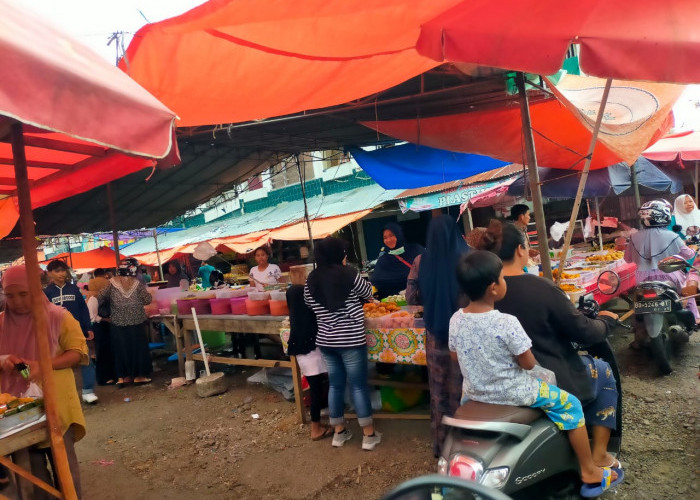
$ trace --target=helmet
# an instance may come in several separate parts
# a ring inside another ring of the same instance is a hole
[[[138,261],[134,258],[126,258],[121,261],[118,270],[118,274],[121,276],[129,276],[134,277],[137,275],[138,267]]]
[[[663,227],[668,226],[671,222],[671,204],[665,200],[653,200],[642,205],[638,212],[640,218],[645,227]]]

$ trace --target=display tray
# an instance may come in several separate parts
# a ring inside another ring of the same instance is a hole
[[[0,418],[0,434],[3,434],[19,426],[25,425],[38,420],[44,415],[44,407],[43,406],[37,406],[22,412]]]

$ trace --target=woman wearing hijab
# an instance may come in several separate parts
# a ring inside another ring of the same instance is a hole
[[[79,365],[88,363],[88,350],[80,325],[67,310],[53,304],[42,294],[41,298],[47,318],[49,343],[53,358],[54,378],[58,401],[58,413],[73,481],[80,497],[80,485],[79,466],[75,452],[74,444],[85,436],[85,421],[81,408],[72,368]],[[19,396],[27,391],[30,383],[16,370],[15,365],[23,362],[29,366],[31,380],[40,384],[40,373],[36,343],[34,321],[31,311],[31,302],[28,278],[25,266],[14,266],[4,272],[2,283],[6,298],[6,310],[0,314],[0,365],[2,369],[0,383],[2,392]],[[30,450],[31,472],[49,484],[53,484],[47,468],[48,442]],[[35,488],[35,498],[45,498],[43,490]]]
[[[680,226],[679,233],[685,240],[688,228],[693,227],[700,229],[700,213],[693,199],[690,195],[682,195],[677,197],[674,203],[674,214],[672,218],[671,227]]]
[[[371,277],[371,282],[376,288],[380,299],[397,294],[401,291],[406,289],[408,276],[414,259],[423,252],[423,248],[418,244],[406,244],[403,232],[399,225],[393,222],[386,225],[382,230],[382,237],[384,245],[381,250]]]
[[[346,428],[344,416],[344,400],[346,380],[350,383],[350,392],[363,434],[362,450],[373,450],[381,441],[381,434],[374,430],[368,383],[368,359],[362,302],[372,298],[371,284],[360,277],[356,270],[346,265],[346,251],[344,243],[337,238],[327,237],[316,244],[314,252],[317,268],[309,275],[304,292],[305,303],[316,315],[318,328],[316,340],[328,368],[329,378],[329,398],[330,423],[335,429],[331,446],[339,447],[352,438],[351,432]]]
[[[466,298],[460,294],[455,271],[459,257],[470,250],[459,233],[454,220],[449,215],[441,215],[432,219],[429,225],[427,239],[427,247],[423,254],[415,259],[408,282],[407,300],[410,305],[423,305],[426,330],[426,352],[430,391],[431,423],[434,455],[439,457],[446,433],[441,423],[444,415],[451,416],[458,406],[461,398],[462,377],[458,362],[451,359],[448,343],[449,322],[451,317],[457,309],[466,305]]]
[[[111,311],[111,331],[112,349],[114,356],[115,372],[118,388],[132,382],[136,384],[146,384],[151,382],[150,376],[152,371],[152,367],[145,323],[148,319],[144,307],[152,301],[152,297],[148,292],[146,286],[136,278],[138,270],[138,262],[131,257],[123,260],[118,269],[118,275],[111,279],[109,286],[101,291],[98,296],[100,303],[109,300]]]
[[[185,271],[182,268],[180,264],[176,259],[168,263],[168,271],[165,275],[166,281],[167,281],[166,288],[179,288],[183,290],[188,290],[190,282],[189,277]]]

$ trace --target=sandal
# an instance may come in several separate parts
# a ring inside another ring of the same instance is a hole
[[[143,379],[145,380],[136,381],[136,380],[133,382],[135,386],[150,384],[152,381],[152,379],[148,378]]]
[[[581,486],[580,495],[585,498],[594,498],[599,496],[612,487],[621,483],[624,479],[624,471],[620,468],[603,467],[603,478],[599,484],[593,483],[585,483]],[[617,477],[613,482],[612,477],[612,473],[613,469],[617,473]]]
[[[328,426],[327,426],[322,434],[318,436],[314,437],[311,437],[312,441],[319,441],[327,438],[332,436],[334,433],[334,429]]]

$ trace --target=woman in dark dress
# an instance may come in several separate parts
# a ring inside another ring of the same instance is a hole
[[[408,280],[406,297],[409,305],[423,305],[426,330],[426,353],[430,392],[431,424],[434,454],[439,457],[446,433],[441,422],[444,415],[453,416],[461,398],[462,376],[458,362],[451,359],[448,343],[449,323],[451,317],[459,307],[466,307],[467,299],[459,291],[455,270],[459,257],[469,250],[456,227],[455,221],[449,215],[441,215],[432,219],[428,228],[427,247],[424,253],[415,258]]]
[[[407,244],[401,227],[396,223],[389,223],[382,230],[382,237],[384,244],[381,250],[370,280],[377,290],[379,299],[396,294],[406,289],[408,276],[414,259],[423,252],[423,248],[418,244]]]

